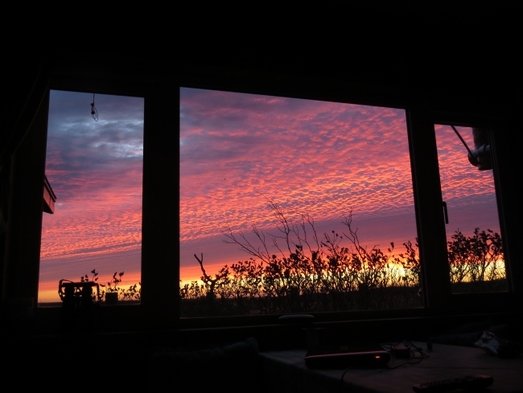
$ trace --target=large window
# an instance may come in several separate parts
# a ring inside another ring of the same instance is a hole
[[[46,169],[46,176],[56,196],[54,214],[44,213],[42,235],[39,289],[39,302],[59,302],[58,285],[60,280],[96,280],[99,284],[107,286],[116,271],[116,278],[123,280],[117,286],[124,289],[141,281],[141,254],[142,202],[143,99],[139,98],[52,90],[50,96]]]
[[[336,311],[421,307],[417,237],[405,110],[391,108],[188,88],[180,88],[180,246],[181,316],[193,316]]]
[[[107,284],[115,273],[124,272],[120,288],[141,283],[140,306],[117,308],[127,316],[155,326],[172,327],[231,326],[237,324],[262,324],[281,314],[310,313],[328,321],[374,316],[419,316],[449,310],[462,313],[480,297],[493,303],[513,298],[510,258],[510,216],[497,214],[509,205],[507,181],[498,174],[508,166],[498,157],[492,156],[493,169],[480,170],[469,163],[466,150],[445,113],[427,111],[401,102],[365,100],[313,84],[306,94],[291,83],[277,88],[223,81],[215,75],[196,81],[180,80],[190,88],[171,83],[160,88],[137,86],[130,94],[144,98],[52,90],[50,100],[45,174],[56,197],[54,213],[43,213],[38,302],[59,302],[58,281],[92,279],[96,271],[99,283]],[[490,244],[504,244],[488,265],[465,258],[474,249],[459,246],[462,239],[473,247],[476,234]],[[472,149],[472,128],[462,124],[490,124],[488,119],[459,117],[458,132]],[[121,86],[101,91],[120,94]],[[91,115],[91,103],[96,104],[97,120]],[[488,286],[468,285],[477,278]],[[502,152],[502,143],[491,147]],[[112,309],[100,307],[102,314]]]

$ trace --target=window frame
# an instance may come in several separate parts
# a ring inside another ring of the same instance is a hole
[[[45,131],[46,139],[44,157],[45,157],[44,164],[44,200],[47,196],[50,200],[50,203],[52,203],[52,207],[50,207],[48,202],[44,201],[43,212],[54,214],[54,206],[56,199],[56,195],[55,195],[51,185],[48,180],[45,171],[46,162],[48,159],[47,149],[48,129],[48,124]],[[51,91],[58,91],[70,93],[97,94],[99,93],[96,91],[81,89],[73,89],[69,88],[65,89],[55,88],[52,82],[47,90],[48,102],[40,108],[40,110],[47,120],[49,117],[49,107],[51,103]],[[51,308],[62,304],[59,300],[58,301],[46,302],[42,303],[38,302],[38,307],[45,308]],[[118,96],[123,97],[128,97],[143,98],[142,96],[135,94],[129,94],[122,94]],[[130,303],[136,304],[138,300],[133,300],[128,302]],[[115,97],[119,95],[110,93],[106,94]],[[57,86],[61,86],[63,82],[57,84]],[[47,211],[46,209],[52,209],[53,211]],[[143,172],[141,181],[143,181]],[[69,83],[68,87],[72,87]],[[103,291],[100,288],[100,293]],[[49,195],[50,192],[53,195]],[[40,240],[42,237],[40,234]]]
[[[420,102],[421,92],[396,92],[316,77],[270,73],[264,74],[245,71],[224,70],[190,66],[179,66],[176,73],[158,79],[143,75],[121,76],[111,70],[101,78],[99,73],[86,72],[79,76],[63,70],[52,78],[49,89],[96,92],[102,94],[130,95],[144,97],[144,132],[142,212],[142,296],[140,305],[135,307],[115,306],[121,310],[116,317],[110,316],[120,328],[137,328],[144,327],[190,329],[213,327],[225,329],[241,326],[268,326],[276,322],[274,316],[213,318],[179,318],[179,274],[178,263],[173,263],[179,256],[179,243],[172,240],[179,236],[179,195],[171,173],[179,173],[179,149],[174,148],[179,142],[179,94],[180,87],[187,87],[341,102],[347,103],[398,108],[406,111],[420,257],[422,265],[424,308],[413,310],[350,311],[317,315],[316,320],[326,323],[341,323],[361,320],[430,317],[443,314],[464,315],[481,312],[491,313],[503,311],[510,312],[521,296],[521,268],[511,267],[518,232],[516,224],[506,212],[515,207],[515,200],[509,196],[514,187],[510,184],[511,178],[504,173],[509,167],[510,160],[499,158],[510,145],[504,132],[494,133],[494,144],[502,150],[494,156],[496,187],[509,285],[508,293],[484,294],[451,294],[446,251],[446,240],[441,200],[434,124],[477,125],[485,126],[500,125],[508,127],[511,122],[500,121],[507,112],[498,106],[484,107],[477,103],[462,104],[459,100],[452,101]],[[479,301],[482,306],[470,308]]]
[[[507,284],[507,292],[485,293],[453,293],[445,286],[444,290],[440,285],[431,285],[436,291],[434,296],[446,299],[442,303],[440,312],[448,312],[460,314],[508,312],[517,309],[522,297],[521,270],[517,263],[515,235],[519,231],[517,221],[517,214],[509,214],[508,211],[517,211],[514,184],[508,175],[513,164],[507,158],[511,156],[507,151],[510,140],[510,132],[513,127],[510,113],[506,110],[499,107],[502,103],[479,106],[473,109],[466,105],[460,110],[440,110],[431,112],[432,133],[435,141],[435,124],[469,127],[473,126],[492,130],[490,134],[494,181],[498,214],[503,247]],[[445,271],[448,278],[448,262],[446,252],[443,264],[439,268]],[[443,201],[441,186],[438,179],[440,207]]]

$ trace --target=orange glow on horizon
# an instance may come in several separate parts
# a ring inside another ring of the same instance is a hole
[[[193,89],[180,89],[180,237],[180,255],[170,256],[172,263],[180,263],[180,276],[183,283],[199,280],[202,273],[193,254],[204,254],[204,267],[211,277],[222,267],[250,257],[236,245],[224,244],[224,233],[230,230],[252,236],[252,225],[264,232],[271,243],[271,236],[279,234],[269,200],[281,206],[290,219],[297,220],[301,214],[308,214],[314,219],[319,236],[330,230],[340,230],[340,221],[352,210],[362,245],[386,249],[391,241],[395,242],[397,252],[404,241],[415,241],[416,234],[410,162],[405,111],[400,109]],[[141,227],[143,100],[127,97],[96,96],[100,119],[96,123],[85,110],[92,98],[90,94],[52,92],[49,123],[49,136],[46,173],[57,196],[55,215],[44,214],[42,236],[39,302],[58,301],[57,287],[60,278],[77,279],[95,269],[100,273],[100,281],[109,279],[114,271],[125,271],[123,286],[140,282],[141,253]],[[493,191],[481,178],[492,174],[480,173],[474,183],[462,174],[462,167],[469,166],[463,148],[451,132],[440,137],[451,142],[443,153],[448,161],[457,163],[444,171],[449,198],[470,208],[482,209],[482,197]]]

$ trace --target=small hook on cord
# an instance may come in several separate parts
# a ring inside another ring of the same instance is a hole
[[[93,100],[91,104],[91,115],[96,122],[98,121],[98,112],[95,106],[95,95],[93,92]]]

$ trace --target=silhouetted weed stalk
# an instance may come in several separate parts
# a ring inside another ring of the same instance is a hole
[[[250,255],[249,259],[224,266],[213,276],[208,274],[204,266],[203,254],[194,255],[200,266],[202,274],[200,280],[181,285],[180,294],[183,316],[278,313],[283,312],[308,312],[417,307],[423,304],[420,295],[420,265],[417,239],[414,245],[410,240],[403,243],[405,251],[396,254],[393,242],[385,253],[377,246],[369,248],[360,243],[357,231],[353,226],[351,211],[342,221],[344,228],[341,234],[335,231],[320,234],[316,231],[314,220],[308,214],[300,215],[298,222],[291,222],[277,204],[271,202],[270,206],[277,220],[278,234],[269,236],[253,225],[250,238],[241,231],[235,232],[229,228],[224,234],[226,243],[234,244]],[[467,238],[458,229],[448,244],[450,281],[454,284],[493,281],[505,278],[501,240],[500,235],[490,230],[484,231],[476,229],[473,236]]]
[[[119,285],[122,281],[123,271],[121,272],[115,272],[110,280],[105,284],[99,284],[100,290],[97,294],[93,294],[95,301],[101,301],[105,299],[106,293],[113,292],[118,293],[118,300],[140,300],[141,296],[141,283],[133,284],[126,288],[120,287]],[[81,282],[86,282],[90,281],[98,283],[99,276],[97,270],[93,269],[90,276],[87,274],[81,277]]]

